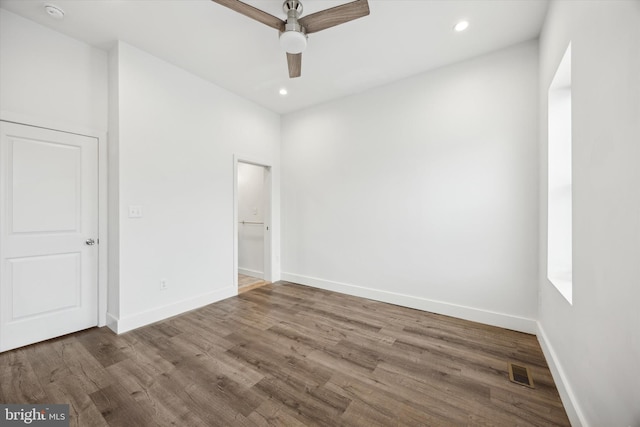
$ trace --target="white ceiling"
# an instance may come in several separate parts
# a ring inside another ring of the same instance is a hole
[[[1,7],[102,49],[109,49],[118,38],[278,113],[285,113],[354,93],[535,38],[540,32],[548,5],[547,0],[369,0],[371,15],[311,35],[302,62],[302,77],[289,80],[285,54],[280,50],[277,31],[209,0],[0,0]],[[283,19],[282,0],[246,0],[252,5]],[[303,0],[304,15],[348,2],[329,0]],[[66,13],[63,21],[54,20],[44,12],[44,3],[60,6]],[[451,29],[459,19],[467,19],[471,25],[464,33],[456,33]],[[277,93],[284,86],[290,93],[284,98]]]

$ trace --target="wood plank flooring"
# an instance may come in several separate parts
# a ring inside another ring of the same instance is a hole
[[[251,290],[271,283],[262,279],[242,274],[238,274],[238,293],[240,294]]]
[[[69,403],[71,426],[311,426],[447,426],[462,425],[531,426],[570,425],[535,336],[280,281],[119,336],[104,328],[95,328],[20,349],[0,354],[0,403]],[[508,360],[531,367],[536,389],[530,389],[508,381]]]

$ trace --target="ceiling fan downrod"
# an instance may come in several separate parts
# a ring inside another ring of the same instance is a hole
[[[301,2],[297,0],[285,0],[282,7],[285,14],[287,14],[287,21],[292,20],[297,22],[297,20],[301,15],[303,11],[303,6]]]

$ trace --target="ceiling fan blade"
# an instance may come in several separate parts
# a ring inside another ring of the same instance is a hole
[[[287,58],[289,73],[289,77],[292,78],[301,77],[301,61],[302,55],[301,53],[297,54],[293,54],[287,53]]]
[[[285,28],[285,21],[243,2],[236,0],[211,0],[214,2],[224,6],[273,28],[283,32]]]
[[[299,22],[306,30],[307,34],[316,32],[369,15],[370,11],[367,0],[355,0],[355,1],[324,10],[302,17]]]

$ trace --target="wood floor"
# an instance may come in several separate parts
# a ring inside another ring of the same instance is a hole
[[[279,281],[174,318],[118,336],[106,328],[96,328],[0,354],[0,403],[69,403],[72,426],[275,426],[443,426],[464,425],[531,426],[570,425],[535,336]],[[522,363],[531,368],[536,388],[530,389],[508,381],[507,361]]]
[[[271,283],[262,279],[242,274],[238,274],[238,294],[243,293],[248,291],[265,285]]]

